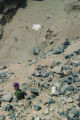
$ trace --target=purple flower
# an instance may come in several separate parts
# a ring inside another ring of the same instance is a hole
[[[15,82],[13,84],[14,89],[17,90],[19,89],[19,83]]]

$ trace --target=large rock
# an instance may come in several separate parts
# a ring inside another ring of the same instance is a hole
[[[79,48],[78,50],[74,52],[78,55],[80,55],[80,49]]]
[[[3,33],[3,29],[1,25],[0,26],[0,40],[2,37]]]
[[[53,68],[53,72],[57,73],[61,73],[62,69],[62,66],[57,66]]]
[[[7,102],[11,102],[13,98],[12,94],[10,93],[8,93],[4,95],[1,99],[2,101]]]
[[[36,111],[38,111],[42,108],[38,105],[34,105],[34,110]]]
[[[4,109],[6,111],[13,110],[13,106],[9,104],[8,103]]]

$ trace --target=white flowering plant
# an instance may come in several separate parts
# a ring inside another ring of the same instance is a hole
[[[43,27],[39,24],[33,24],[32,27],[33,30],[37,31],[41,29]]]

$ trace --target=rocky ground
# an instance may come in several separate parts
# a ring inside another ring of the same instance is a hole
[[[0,120],[80,120],[80,41],[79,26],[78,28],[79,22],[79,15],[80,11],[79,1],[77,1],[77,2],[68,6],[65,7],[65,11],[68,13],[66,14],[70,13],[68,17],[69,17],[66,24],[67,26],[62,28],[58,29],[59,27],[54,31],[52,27],[47,28],[47,29],[44,36],[44,41],[40,42],[36,48],[32,49],[32,54],[34,55],[34,59],[31,59],[31,58],[24,62],[11,63],[11,64],[1,66],[0,69]],[[13,84],[14,80],[20,84],[20,89],[25,93],[23,99],[17,101],[15,98]],[[69,34],[65,35],[66,31]],[[47,19],[50,19],[49,15]]]

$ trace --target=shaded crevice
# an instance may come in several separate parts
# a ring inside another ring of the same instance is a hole
[[[16,13],[17,9],[21,7],[22,8],[24,9],[27,5],[27,0],[0,0],[0,40],[2,38],[3,34],[3,25],[5,25],[8,21],[9,23],[12,18]]]

